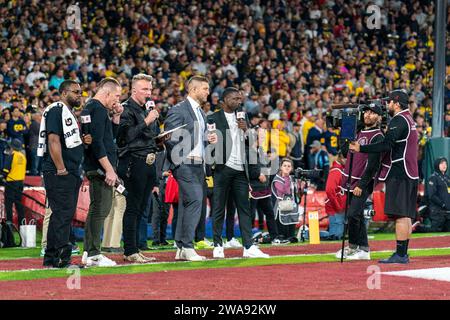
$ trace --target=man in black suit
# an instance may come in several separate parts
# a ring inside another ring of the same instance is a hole
[[[207,259],[195,252],[193,242],[196,228],[200,219],[204,196],[205,170],[204,157],[207,139],[211,143],[216,142],[216,135],[206,135],[206,116],[200,106],[206,102],[210,92],[208,79],[196,75],[187,82],[188,95],[186,99],[170,109],[165,122],[165,132],[186,124],[182,129],[173,132],[170,140],[165,141],[167,152],[167,157],[171,164],[170,168],[179,186],[179,209],[175,239],[177,246],[176,260],[200,261]]]
[[[252,218],[250,210],[249,197],[249,172],[253,172],[254,165],[249,165],[248,157],[249,153],[249,138],[247,137],[248,121],[244,111],[238,111],[242,103],[243,97],[240,91],[234,87],[230,87],[225,89],[222,97],[223,101],[221,110],[209,116],[208,117],[208,123],[215,123],[218,138],[215,147],[214,157],[215,163],[214,178],[213,201],[213,210],[212,214],[213,222],[214,247],[213,254],[213,258],[224,258],[224,252],[222,240],[222,233],[225,211],[225,206],[229,195],[233,198],[238,211],[239,223],[244,246],[243,257],[256,258],[267,258],[270,256],[264,253],[252,242]]]

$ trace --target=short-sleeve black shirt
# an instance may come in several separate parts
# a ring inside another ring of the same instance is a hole
[[[47,145],[47,149],[44,154],[42,168],[42,172],[51,172],[56,173],[56,167],[50,155],[48,143],[48,135],[52,133],[59,135],[61,144],[62,154],[63,161],[67,171],[76,175],[81,175],[81,165],[83,158],[83,153],[84,153],[82,144],[74,148],[67,148],[65,143],[62,122],[62,107],[56,106],[48,111],[46,119]]]

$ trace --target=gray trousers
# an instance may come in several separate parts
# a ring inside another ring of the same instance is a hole
[[[195,235],[195,231],[201,216],[202,204],[204,197],[205,172],[202,164],[182,164],[174,170],[173,174],[179,186],[179,207],[177,225],[175,239],[178,248],[194,248],[193,242]]]
[[[84,251],[87,251],[89,257],[97,255],[101,253],[101,238],[104,222],[111,210],[114,190],[113,187],[109,186],[100,178],[99,174],[94,171],[90,171],[86,173],[90,183],[89,189],[90,193],[90,204],[87,219],[85,224],[84,247]]]

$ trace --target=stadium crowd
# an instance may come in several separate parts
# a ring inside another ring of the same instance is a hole
[[[129,96],[132,77],[140,73],[151,75],[155,80],[153,98],[163,121],[170,108],[185,97],[185,81],[194,75],[204,75],[210,80],[211,94],[202,108],[207,115],[219,110],[222,94],[227,87],[238,87],[244,95],[243,107],[252,125],[268,132],[278,128],[280,140],[264,147],[281,158],[290,157],[295,167],[318,168],[328,171],[338,156],[338,133],[332,128],[327,128],[324,117],[332,103],[360,103],[385,96],[396,87],[410,92],[409,105],[419,132],[419,164],[424,146],[431,133],[434,5],[433,1],[353,1],[349,3],[343,0],[291,1],[223,1],[87,1],[80,4],[80,30],[73,26],[68,18],[67,1],[35,1],[17,0],[0,7],[0,122],[1,154],[11,139],[19,139],[27,151],[29,175],[40,175],[40,158],[36,155],[42,113],[46,106],[60,99],[59,86],[66,79],[76,80],[81,84],[83,104],[94,96],[98,82],[105,77],[115,77],[122,86],[122,100]],[[380,28],[368,28],[371,14],[365,10],[370,3],[379,6],[381,13]],[[447,79],[445,93],[445,135],[450,137],[450,79]],[[450,41],[447,41],[446,74],[450,74]],[[314,184],[318,189],[325,190],[326,175]]]

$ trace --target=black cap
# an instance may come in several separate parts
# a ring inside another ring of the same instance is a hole
[[[390,92],[388,97],[382,99],[388,102],[392,101],[397,102],[404,108],[405,108],[408,106],[409,102],[409,96],[405,89],[397,89]]]
[[[381,106],[379,104],[375,103],[371,103],[367,105],[364,105],[363,109],[362,107],[362,111],[370,110],[375,113],[379,115],[383,115],[383,111]]]
[[[10,145],[13,150],[22,150],[22,142],[18,139],[13,139],[10,144]]]

